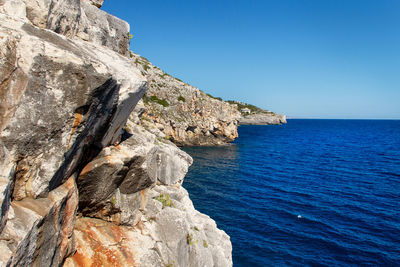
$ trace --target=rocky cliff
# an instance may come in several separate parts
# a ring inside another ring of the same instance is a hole
[[[241,114],[241,117],[239,121],[239,125],[277,125],[287,123],[285,115],[278,114],[268,110],[264,110],[256,106],[249,104],[244,103],[237,101],[226,101],[229,103],[236,105],[238,110]]]
[[[245,125],[261,125],[282,124],[286,123],[286,116],[262,109],[250,104],[246,104],[238,101],[224,101],[220,98],[214,97],[168,74],[152,64],[147,59],[132,52],[129,53],[135,65],[147,79],[148,89],[145,94],[142,101],[140,101],[135,111],[137,119],[134,121],[159,137],[171,141],[179,146],[196,146],[219,145],[229,143],[238,137],[237,128],[238,124]]]
[[[0,0],[0,249],[0,266],[232,266],[231,244],[228,236],[216,227],[215,222],[207,216],[196,211],[181,183],[193,159],[167,139],[183,144],[213,143],[212,136],[220,143],[236,138],[236,121],[215,116],[217,112],[234,117],[237,112],[228,105],[213,101],[206,105],[198,104],[207,97],[189,86],[186,94],[169,103],[168,115],[160,124],[169,122],[171,128],[161,127],[153,115],[158,111],[158,100],[164,95],[152,92],[152,75],[136,63],[137,56],[129,57],[129,24],[100,10],[101,0]],[[181,122],[170,118],[180,106],[178,101],[191,104],[187,114],[200,114],[210,116],[206,123],[200,119]],[[142,118],[142,122],[147,118],[150,124],[137,122],[143,112],[138,102],[145,93],[146,87],[150,88],[144,100],[148,108]],[[200,130],[201,134],[194,138],[191,133]]]
[[[278,114],[274,113],[257,113],[255,114],[244,115],[240,120],[239,123],[241,125],[276,125],[283,124],[287,123],[285,115]]]
[[[201,146],[202,145],[219,145],[228,143],[234,140],[238,135],[237,131],[238,121],[241,116],[235,104],[231,104],[222,100],[211,96],[196,88],[173,77],[154,66],[145,58],[131,52],[131,56],[136,66],[146,78],[148,82],[148,88],[143,100],[143,113],[141,117],[141,124],[148,129],[160,137],[168,139],[180,146],[189,145]]]

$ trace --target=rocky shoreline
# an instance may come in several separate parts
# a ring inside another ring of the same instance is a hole
[[[237,128],[241,115],[236,105],[215,98],[163,72],[145,59],[129,51],[129,24],[99,9],[104,1],[98,0],[0,0],[0,218],[0,266],[232,266],[232,247],[229,236],[209,217],[196,211],[182,183],[192,161],[191,157],[176,146],[187,145],[218,145],[233,141],[237,136]]]
[[[256,114],[251,114],[243,117],[239,120],[239,124],[242,125],[278,125],[287,123],[285,115],[282,115],[273,113],[271,114],[260,113]]]
[[[166,138],[155,134],[141,125],[138,113],[133,112],[148,87],[148,81],[129,54],[129,24],[100,10],[102,1],[56,0],[46,1],[16,0],[4,1],[0,2],[0,91],[1,95],[0,110],[0,166],[1,219],[0,228],[1,266],[232,266],[232,248],[228,234],[218,229],[212,218],[196,211],[181,183],[193,159]]]
[[[153,65],[146,59],[133,53],[131,53],[135,64],[148,81],[148,87],[145,95],[143,99],[143,112],[140,117],[140,124],[161,138],[165,138],[172,141],[179,146],[190,146],[219,145],[231,142],[238,137],[237,128],[239,119],[241,115],[236,106],[229,103],[213,97],[198,89],[171,76]]]

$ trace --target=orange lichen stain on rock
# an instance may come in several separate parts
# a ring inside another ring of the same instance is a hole
[[[83,115],[80,113],[75,113],[74,118],[74,120],[70,135],[70,136],[67,147],[69,150],[73,134],[75,133],[77,127],[78,127],[82,120]]]
[[[78,205],[78,195],[77,188],[75,182],[74,176],[71,176],[64,185],[65,185],[68,190],[68,196],[67,201],[65,207],[65,211],[64,216],[61,227],[62,236],[62,240],[60,248],[60,253],[64,256],[73,252],[70,240],[73,234],[73,231],[76,213]]]
[[[79,229],[81,233],[84,240],[84,244],[78,244],[77,253],[73,256],[79,266],[120,266],[116,260],[116,257],[111,250],[101,243],[103,241],[91,228],[93,227],[93,223],[87,221],[87,227]],[[88,259],[89,255],[84,255],[83,252],[88,249],[89,249],[94,253]],[[107,242],[109,240],[105,240]]]
[[[134,256],[129,247],[124,246],[123,241],[128,238],[124,234],[125,228],[107,222],[94,219],[79,219],[74,230],[79,232],[78,245],[77,251],[73,257],[76,266],[113,266],[117,267],[122,266],[138,266],[134,260]]]
[[[28,176],[29,166],[25,160],[21,160],[17,162],[17,164],[15,174],[15,181],[13,195],[14,200],[21,200],[27,196],[26,187],[26,183],[28,182],[29,178]]]
[[[140,210],[143,210],[141,211],[145,210],[145,208],[147,204],[147,195],[148,189],[144,189],[140,191],[141,195]]]
[[[78,247],[76,252],[73,256],[72,259],[74,262],[74,266],[83,267],[91,266],[91,260],[83,255],[82,252],[81,254],[82,249],[78,244]]]
[[[108,155],[104,157],[106,158],[105,159],[107,163],[111,163],[112,161],[112,156]]]
[[[92,170],[92,165],[90,161],[82,170],[78,179],[79,179],[79,180],[84,178],[84,175]]]
[[[121,253],[121,256],[125,258],[128,266],[139,266],[135,263],[134,259],[134,255],[132,251],[132,247],[128,247],[124,244],[124,240],[128,238],[123,234],[124,229],[123,228],[118,226],[114,226],[112,229],[112,230],[116,236],[118,236],[120,241],[118,243],[119,252]]]
[[[135,227],[136,228],[140,230],[143,235],[144,226],[143,222],[141,220],[139,221],[138,222]]]

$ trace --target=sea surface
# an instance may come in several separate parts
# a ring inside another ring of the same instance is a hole
[[[231,145],[220,147],[190,147],[183,149],[195,159],[185,179],[184,185],[198,210],[211,216],[230,237],[233,245],[233,266],[400,266],[400,121],[390,120],[288,120],[288,124],[279,126],[240,126],[238,139]]]

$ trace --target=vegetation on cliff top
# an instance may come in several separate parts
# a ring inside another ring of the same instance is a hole
[[[241,102],[233,100],[228,100],[224,102],[227,102],[231,104],[236,104],[237,106],[238,111],[240,111],[243,116],[249,115],[252,114],[261,113],[274,115],[276,113],[266,110],[264,110],[254,105]]]
[[[275,113],[271,111],[265,110],[262,109],[254,105],[245,103],[239,101],[231,100],[224,100],[220,97],[216,97],[211,95],[211,94],[203,92],[206,94],[206,95],[212,98],[217,100],[226,102],[230,104],[234,104],[237,106],[237,110],[243,115],[241,116],[246,116],[252,114],[257,114],[261,113],[266,114],[275,115]]]
[[[159,99],[157,96],[153,95],[149,97],[150,96],[144,95],[143,98],[144,103],[147,104],[150,102],[154,102],[159,104],[163,106],[164,107],[168,107],[170,105],[168,101],[165,99]]]
[[[201,90],[200,91],[201,93],[213,99],[225,102],[236,106],[237,110],[240,112],[243,117],[253,114],[264,114],[275,115],[275,113],[267,110],[264,110],[254,105],[233,100],[224,100],[220,97],[214,96]],[[181,102],[186,102],[186,98],[179,94],[174,100],[166,98],[167,99],[161,99],[154,95],[150,96],[144,95],[143,100],[146,105],[151,102],[160,104],[164,107],[169,107],[170,105],[174,105],[176,99]],[[158,77],[159,77],[166,82],[157,82],[154,78],[150,81],[154,86],[160,89],[162,88],[166,88],[168,83],[166,79],[174,79],[180,82],[185,83],[177,78],[165,72],[161,72],[163,73],[158,73]],[[149,60],[142,56],[138,56],[135,60],[135,63],[141,65],[144,71],[147,73],[149,69],[153,68],[160,69],[152,65]],[[141,73],[145,75],[145,73]]]

